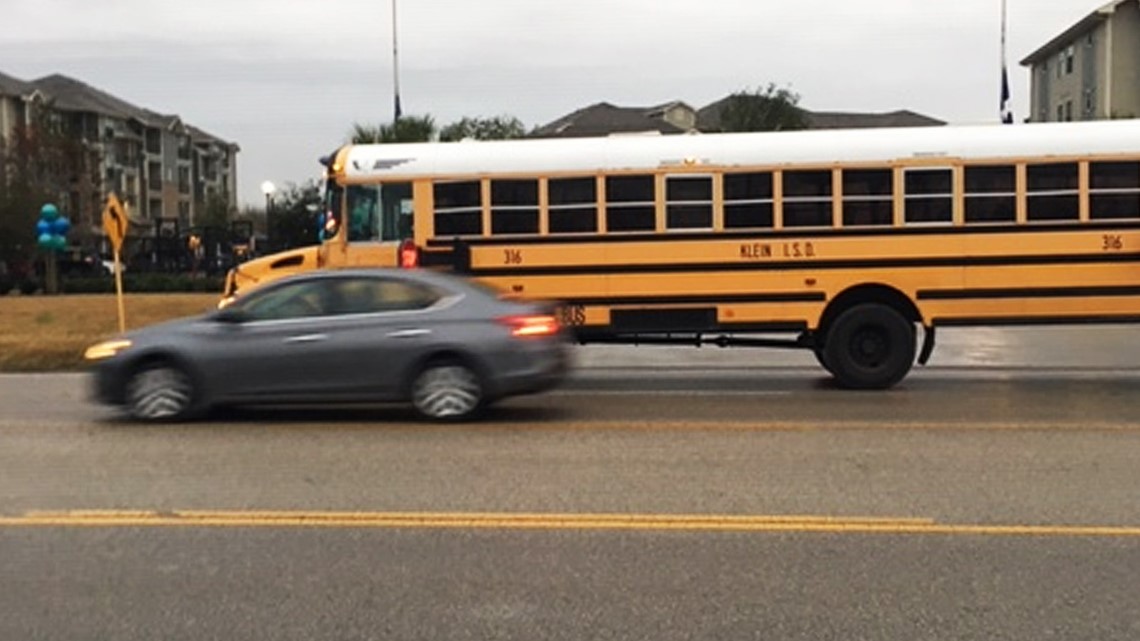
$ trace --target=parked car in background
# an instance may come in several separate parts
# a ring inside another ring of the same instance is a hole
[[[125,408],[133,418],[149,421],[179,420],[197,416],[220,404],[409,402],[420,416],[434,420],[471,419],[492,402],[506,397],[543,391],[560,383],[567,370],[567,346],[551,305],[507,301],[483,286],[459,278],[424,270],[369,269],[310,272],[276,282],[242,297],[220,311],[133,331],[87,349],[86,358],[91,364],[95,399]]]

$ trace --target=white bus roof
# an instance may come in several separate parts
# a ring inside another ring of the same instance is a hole
[[[941,158],[978,160],[1029,157],[1069,157],[1091,155],[1140,155],[1140,119],[1070,123],[930,127],[648,136],[629,135],[589,138],[353,145],[338,157],[344,165],[341,173],[349,183],[423,177],[456,177],[504,174],[588,174],[623,171],[651,171],[667,167],[819,165],[838,163],[869,163]]]

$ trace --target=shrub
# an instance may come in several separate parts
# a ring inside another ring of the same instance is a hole
[[[123,291],[130,293],[172,293],[176,292],[193,293],[221,293],[224,283],[223,277],[194,277],[184,274],[143,273],[139,274],[123,274]],[[115,293],[114,277],[107,276],[86,277],[68,277],[61,282],[61,288],[64,293]]]

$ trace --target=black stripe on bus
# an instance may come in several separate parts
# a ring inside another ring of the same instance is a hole
[[[740,303],[777,303],[800,302],[821,302],[827,299],[823,292],[773,292],[773,293],[677,296],[626,296],[575,298],[561,300],[564,304],[588,306],[597,305],[646,305]]]
[[[905,258],[825,260],[818,259],[787,261],[776,259],[764,259],[753,261],[716,262],[708,263],[581,265],[498,267],[472,267],[466,274],[483,277],[506,276],[600,275],[764,271],[823,270],[849,269],[1006,266],[1021,266],[1140,263],[1140,254],[1129,253],[1097,254],[963,257]]]
[[[919,300],[968,300],[991,299],[1042,298],[1096,297],[1113,297],[1140,296],[1140,286],[1094,286],[1088,287],[1015,288],[920,290],[916,293]]]
[[[726,240],[757,240],[791,238],[809,238],[813,241],[841,237],[940,235],[1073,232],[1107,232],[1140,229],[1140,221],[1123,222],[1119,219],[1106,219],[1086,222],[1011,224],[964,226],[938,225],[916,225],[897,228],[891,226],[848,228],[811,227],[807,228],[759,229],[732,231],[656,232],[632,233],[618,232],[550,235],[544,236],[490,236],[437,237],[426,240],[427,247],[450,247],[459,243],[471,246],[502,245],[507,246],[553,244],[608,244],[619,243]]]
[[[1134,315],[1092,315],[1075,317],[1071,316],[1048,316],[976,317],[957,317],[950,319],[933,319],[934,326],[939,327],[1001,326],[1069,325],[1086,325],[1140,323],[1140,316]]]

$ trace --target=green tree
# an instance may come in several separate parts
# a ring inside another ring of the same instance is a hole
[[[267,228],[273,243],[272,251],[277,251],[316,244],[318,240],[318,222],[321,210],[321,198],[319,182],[311,180],[301,185],[291,184],[274,196],[271,208],[267,213]]]
[[[446,142],[459,141],[465,139],[489,140],[515,139],[524,137],[526,133],[524,125],[518,118],[507,114],[488,118],[473,118],[465,117],[442,128],[439,135],[440,140]]]
[[[805,111],[798,106],[800,95],[770,83],[766,88],[750,91],[746,90],[732,94],[721,103],[718,121],[720,130],[726,132],[772,131],[807,129],[810,124]]]
[[[73,224],[70,240],[90,243],[89,229],[101,210],[100,198],[99,153],[85,144],[65,115],[58,112],[49,104],[33,104],[30,123],[17,125],[6,139],[0,140],[0,259],[9,262],[28,261],[35,256],[34,226],[43,203],[55,203]]]
[[[392,123],[376,125],[370,125],[358,123],[354,124],[350,134],[352,144],[423,142],[431,141],[437,133],[434,118],[429,115],[424,116],[404,116]]]
[[[206,199],[204,204],[205,206],[202,215],[197,218],[195,222],[200,225],[206,227],[228,228],[232,214],[226,194],[214,192],[209,194]]]

